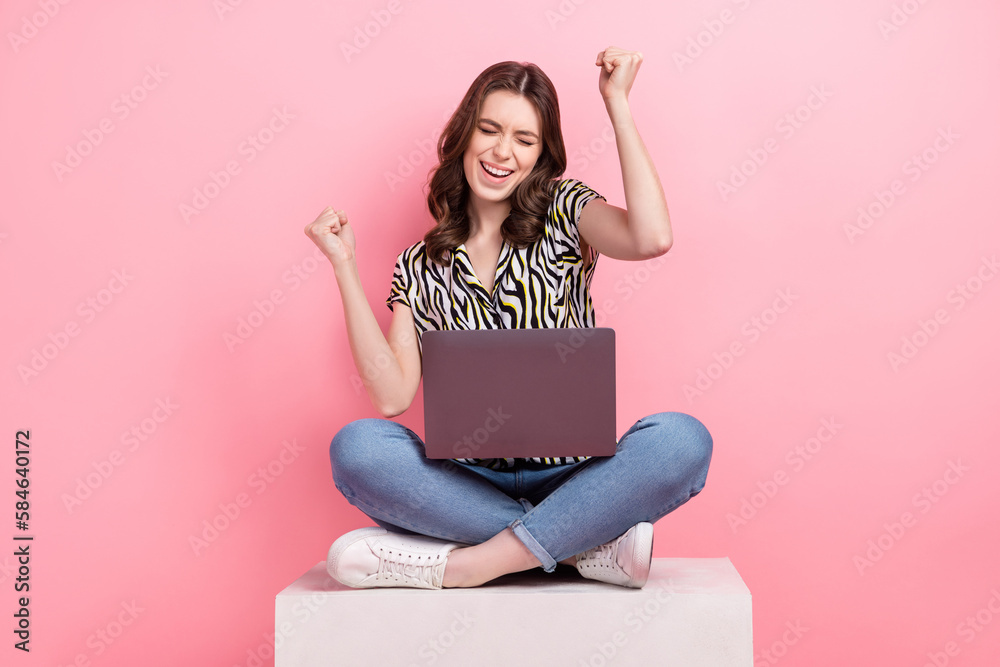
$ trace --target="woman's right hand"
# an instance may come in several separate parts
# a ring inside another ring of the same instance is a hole
[[[355,239],[352,227],[349,223],[346,214],[343,210],[335,211],[329,206],[321,212],[317,219],[305,227],[305,233],[320,249],[330,260],[334,267],[348,264],[355,259]]]

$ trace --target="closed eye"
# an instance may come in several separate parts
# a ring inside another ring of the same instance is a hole
[[[490,130],[483,128],[478,128],[484,133],[490,135],[497,134],[496,130]],[[525,141],[523,140],[519,140],[520,143],[525,146],[531,146],[535,145],[534,143]]]

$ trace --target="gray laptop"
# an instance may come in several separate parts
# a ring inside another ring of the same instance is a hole
[[[432,330],[422,333],[422,352],[426,457],[431,458],[513,458],[587,456],[612,456],[616,451],[615,335],[612,328],[547,328],[539,329]]]

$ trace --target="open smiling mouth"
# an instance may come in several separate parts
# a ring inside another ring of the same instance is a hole
[[[514,172],[511,170],[501,170],[488,166],[484,163],[480,162],[481,166],[483,170],[491,180],[498,182],[502,182],[505,178]]]

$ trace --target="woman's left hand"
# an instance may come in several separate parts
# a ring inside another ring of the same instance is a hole
[[[599,89],[602,96],[606,101],[616,97],[626,99],[634,81],[642,61],[642,53],[637,51],[628,51],[611,46],[598,54],[595,64],[601,67],[599,82]]]

